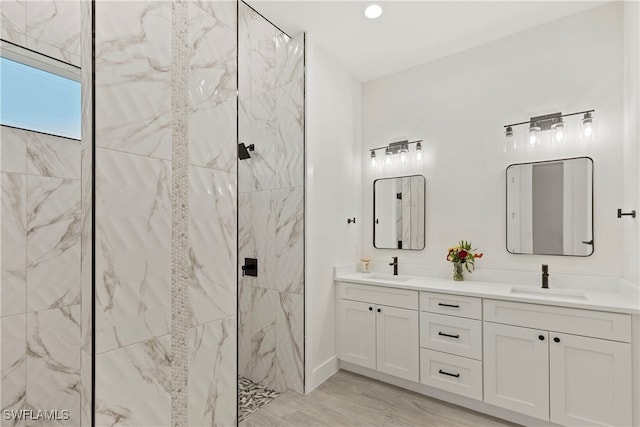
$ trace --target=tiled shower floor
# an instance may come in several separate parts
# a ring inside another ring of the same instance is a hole
[[[265,387],[246,378],[240,377],[238,384],[238,406],[239,418],[238,422],[242,422],[249,415],[278,397],[280,393]]]

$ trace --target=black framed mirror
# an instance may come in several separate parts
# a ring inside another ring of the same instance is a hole
[[[373,184],[374,217],[373,224],[373,243],[375,248],[384,249],[422,250],[425,246],[425,193],[426,181],[424,176],[420,175],[376,179]]]
[[[588,157],[571,158],[509,165],[506,170],[506,247],[508,252],[514,254],[530,254],[586,257],[594,253],[593,203],[593,160]]]

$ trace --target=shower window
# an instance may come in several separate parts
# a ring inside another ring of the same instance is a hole
[[[0,107],[0,124],[23,129],[76,139],[80,139],[81,130],[81,89],[79,68],[17,47],[3,41],[0,61],[1,94]]]

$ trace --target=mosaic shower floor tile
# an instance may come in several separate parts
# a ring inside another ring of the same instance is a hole
[[[238,384],[238,404],[239,418],[238,422],[241,422],[251,414],[267,404],[279,396],[280,393],[265,387],[246,378],[240,377]]]

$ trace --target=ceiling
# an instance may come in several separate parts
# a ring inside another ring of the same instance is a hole
[[[357,78],[364,82],[430,61],[569,15],[606,3],[606,1],[450,1],[376,1],[290,0],[286,1],[248,0],[251,6],[290,35],[306,31],[309,39],[331,55]],[[365,19],[362,13],[365,7],[374,2],[383,6],[383,15],[375,20]]]

